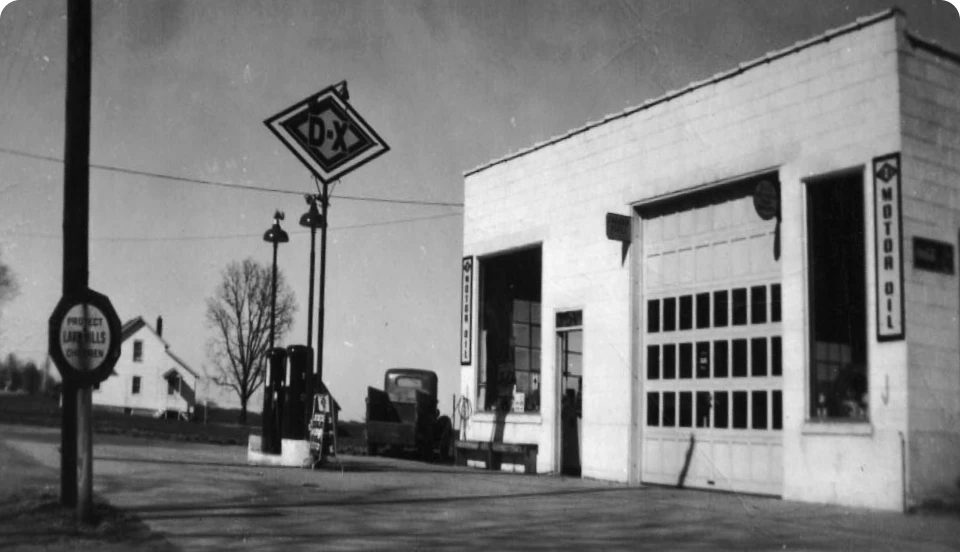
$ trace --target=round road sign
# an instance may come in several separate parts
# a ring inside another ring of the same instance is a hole
[[[86,386],[101,382],[108,377],[119,357],[121,336],[120,321],[108,298],[92,290],[62,297],[49,320],[49,352],[63,378],[81,386]]]
[[[769,220],[775,217],[779,216],[779,191],[776,185],[768,180],[761,180],[755,187],[753,195],[753,201],[756,211],[762,220]]]

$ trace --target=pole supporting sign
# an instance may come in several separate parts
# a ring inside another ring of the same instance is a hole
[[[462,298],[461,321],[461,365],[469,365],[472,361],[472,299],[473,277],[473,266],[474,262],[473,257],[468,256],[463,258],[462,265],[462,279],[461,288]]]
[[[89,289],[74,294],[66,295],[60,300],[49,319],[48,334],[48,350],[63,378],[80,387],[86,387],[103,381],[108,377],[120,356],[121,334],[121,323],[112,305],[106,296]]]
[[[877,317],[877,340],[886,341],[903,339],[905,334],[904,323],[903,260],[901,180],[900,153],[893,153],[873,159],[872,163],[874,186],[876,289]]]
[[[346,96],[336,90],[340,86],[345,87],[345,83],[340,83],[312,95],[264,121],[264,123],[321,182],[329,183],[388,151],[389,147],[346,100]]]

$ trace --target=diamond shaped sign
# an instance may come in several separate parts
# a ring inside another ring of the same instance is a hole
[[[329,87],[309,97],[264,121],[270,130],[324,183],[331,182],[389,150],[388,146],[349,104],[339,95],[334,87]]]

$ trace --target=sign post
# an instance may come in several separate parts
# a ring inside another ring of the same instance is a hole
[[[317,336],[317,350],[313,392],[322,392],[325,309],[325,287],[328,216],[330,200],[330,183],[388,151],[389,147],[385,142],[348,103],[349,97],[346,80],[307,97],[263,122],[312,173],[322,184],[320,199],[322,224],[321,229],[320,276],[318,299]]]
[[[92,444],[92,405],[91,386],[108,378],[120,355],[121,329],[120,321],[112,305],[107,297],[92,290],[73,291],[63,296],[50,317],[48,331],[48,350],[63,378],[65,390],[68,386],[77,389],[78,407],[75,412],[79,429],[79,450],[79,488],[78,515],[82,521],[89,522],[92,518]],[[75,482],[73,492],[77,491]]]

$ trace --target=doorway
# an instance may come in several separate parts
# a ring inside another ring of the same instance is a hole
[[[583,354],[583,338],[582,311],[558,312],[556,321],[557,337],[557,355],[561,380],[559,388],[560,394],[560,471],[562,475],[581,476],[582,440]]]

